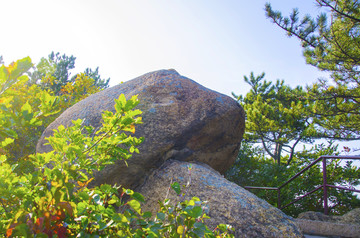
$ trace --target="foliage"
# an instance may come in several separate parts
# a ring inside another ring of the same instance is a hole
[[[360,6],[357,0],[344,1],[332,0],[316,0],[319,7],[326,10],[315,19],[308,15],[299,20],[299,13],[297,9],[293,10],[289,17],[283,17],[281,13],[272,9],[270,4],[266,4],[266,12],[268,17],[276,24],[287,32],[289,36],[295,36],[301,41],[306,62],[316,67],[321,70],[331,73],[331,77],[334,81],[334,84],[330,84],[324,80],[320,80],[309,88],[307,98],[314,103],[311,111],[314,116],[314,121],[323,128],[322,133],[324,137],[346,140],[352,139],[360,139],[359,135],[360,127],[360,91],[359,87],[360,81],[359,69],[360,55]]]
[[[242,186],[273,187],[278,187],[288,180],[322,155],[338,155],[337,147],[331,143],[327,145],[316,145],[309,149],[304,149],[295,153],[292,163],[288,165],[283,164],[279,165],[275,163],[261,152],[261,148],[253,146],[247,143],[242,143],[239,155],[231,169],[227,171],[226,176],[228,179]],[[288,185],[281,189],[281,204],[283,206],[293,201],[298,197],[307,193],[313,190],[322,184],[322,168],[321,163],[317,163],[316,165],[296,179]],[[359,184],[360,170],[349,161],[345,163],[341,160],[334,159],[327,162],[328,183],[330,184],[353,188]],[[360,205],[360,200],[351,192],[329,188],[329,207],[330,213],[336,215],[343,214]],[[323,212],[323,194],[321,190],[287,207],[283,211],[288,214],[296,217],[299,213],[310,210],[312,211]],[[264,199],[274,206],[277,206],[277,193],[273,190],[257,190],[253,189],[251,192]]]
[[[261,143],[264,150],[276,163],[280,164],[286,153],[289,154],[287,164],[291,162],[297,146],[299,142],[309,142],[316,133],[314,126],[306,111],[308,106],[305,100],[299,100],[305,93],[301,87],[292,88],[284,84],[284,81],[277,80],[275,84],[264,80],[265,73],[255,77],[252,72],[249,77],[244,76],[244,81],[252,87],[245,97],[233,95],[243,107],[246,113],[246,127],[244,139],[250,143]]]
[[[207,210],[206,204],[196,197],[191,198],[193,199],[183,201],[173,205],[172,206],[169,199],[167,199],[163,202],[159,201],[160,209],[156,216],[156,220],[148,222],[151,226],[143,230],[148,231],[152,231],[147,234],[151,234],[154,232],[155,237],[235,237],[230,234],[231,229],[230,225],[220,224],[212,231],[204,224],[204,220],[210,218],[205,213],[206,208]]]
[[[69,106],[69,104],[74,104],[74,102],[77,102],[99,91],[100,89],[94,85],[94,79],[88,76],[84,73],[79,73],[81,74],[77,74],[75,79],[73,82],[69,82],[62,87],[61,89],[62,101],[66,105],[62,106],[65,108]]]
[[[16,165],[11,166],[6,163],[6,156],[2,155],[2,166],[1,170],[3,174],[1,184],[1,201],[3,206],[2,217],[3,226],[2,232],[9,224],[13,225],[7,232],[19,235],[26,233],[33,234],[40,232],[48,235],[57,233],[77,228],[70,225],[76,225],[74,214],[79,210],[79,201],[75,199],[84,189],[89,182],[88,176],[92,175],[93,171],[102,169],[106,164],[110,164],[119,159],[125,160],[131,157],[131,153],[138,152],[136,147],[142,140],[128,135],[124,132],[134,132],[134,125],[142,122],[140,117],[134,118],[142,112],[131,109],[139,103],[135,97],[127,102],[123,94],[116,102],[116,113],[105,112],[103,116],[103,127],[96,131],[91,127],[83,127],[81,120],[74,121],[74,126],[67,128],[60,126],[53,137],[47,138],[55,151],[49,153],[32,155],[30,157],[32,164],[36,168],[34,172],[18,176],[14,172]],[[82,135],[85,129],[89,136]],[[111,190],[109,190],[105,195],[110,195]],[[99,187],[103,193],[105,188]],[[65,227],[65,221],[69,226]]]
[[[47,59],[42,57],[38,64],[35,71],[30,75],[32,80],[31,83],[35,84],[36,83],[41,84],[43,88],[48,88],[53,91],[55,95],[59,96],[61,88],[69,81],[70,73],[69,71],[75,67],[75,57],[73,56],[68,57],[65,54],[61,56],[60,53],[56,53],[52,52]]]
[[[88,69],[83,73],[77,74],[72,80],[68,80],[69,74],[68,70],[74,67],[75,59],[73,56],[70,57],[51,54],[48,61],[43,58],[37,66],[35,72],[31,73],[31,69],[33,65],[29,57],[16,61],[8,66],[2,65],[0,69],[0,78],[1,82],[0,95],[0,100],[2,104],[0,108],[0,119],[4,123],[3,129],[0,133],[0,140],[5,138],[11,131],[16,132],[15,142],[5,148],[9,159],[14,161],[21,160],[27,160],[28,155],[34,153],[36,144],[45,128],[62,112],[70,106],[92,94],[97,92],[108,86],[108,80],[102,80],[98,74],[98,68],[94,71]],[[34,79],[40,75],[43,77],[35,82]],[[61,91],[57,92],[58,88]]]
[[[74,56],[60,55],[60,53],[56,53],[52,52],[47,58],[42,58],[36,67],[35,71],[29,74],[31,77],[31,84],[40,84],[43,88],[51,90],[55,95],[59,96],[64,94],[64,87],[70,84],[74,84],[79,75],[71,76],[70,70],[74,69],[75,63],[76,58]],[[92,78],[91,86],[98,89],[99,91],[108,87],[109,81],[111,79],[101,79],[97,68],[94,70],[88,68],[82,73],[79,74],[83,77]]]
[[[37,85],[27,85],[29,78],[25,73],[32,67],[31,59],[27,57],[11,64],[7,67],[3,65],[0,68],[0,128],[2,128],[0,132],[0,142],[5,140],[9,136],[15,141],[3,149],[11,160],[17,160],[21,158],[26,159],[27,155],[33,153],[36,143],[42,132],[41,128],[48,125],[54,118],[54,117],[60,110],[58,104],[59,98],[51,95],[48,91],[42,89]]]
[[[360,90],[359,86],[351,88],[350,84],[344,85],[339,84],[335,87],[320,79],[320,81],[308,88],[307,98],[312,101],[311,112],[314,121],[319,127],[319,134],[324,138],[343,140],[360,140]]]
[[[94,86],[101,89],[104,89],[110,86],[109,85],[110,78],[106,79],[101,79],[101,76],[99,74],[99,67],[98,67],[94,70],[93,70],[90,68],[86,68],[84,72],[85,75],[94,80]]]
[[[225,225],[219,225],[217,229],[211,232],[202,222],[208,217],[204,214],[203,203],[196,197],[172,206],[167,199],[160,203],[160,209],[154,220],[151,213],[141,211],[141,202],[145,202],[142,195],[131,190],[106,184],[90,188],[88,186],[92,179],[93,172],[98,171],[118,160],[126,161],[134,153],[139,153],[137,147],[144,139],[134,137],[130,134],[135,133],[135,125],[141,123],[141,111],[133,108],[139,103],[136,96],[128,100],[122,94],[115,102],[115,113],[108,111],[102,113],[102,126],[96,130],[90,126],[83,126],[84,120],[73,121],[73,126],[67,128],[60,126],[48,140],[54,151],[48,153],[28,155],[29,161],[34,169],[30,172],[24,171],[18,172],[24,161],[16,163],[9,163],[7,150],[18,136],[17,131],[12,128],[19,122],[13,118],[18,117],[35,125],[40,125],[40,114],[45,114],[53,109],[53,105],[44,100],[36,110],[27,102],[20,106],[21,110],[19,114],[11,113],[12,107],[12,83],[17,84],[22,79],[27,80],[27,76],[22,75],[32,64],[28,57],[9,66],[1,68],[1,99],[5,106],[6,117],[1,115],[0,126],[9,133],[0,140],[0,233],[10,237],[146,237],[234,237],[228,234],[229,227]],[[171,185],[176,192],[180,192],[178,183]],[[47,95],[52,99],[57,97]]]
[[[265,73],[255,77],[253,73],[248,77],[244,77],[245,81],[252,87],[245,97],[234,95],[245,109],[246,115],[244,140],[237,161],[227,173],[227,178],[242,186],[271,187],[278,187],[304,168],[321,155],[338,155],[337,148],[331,141],[330,146],[316,145],[309,149],[297,150],[298,143],[314,143],[317,138],[326,137],[317,125],[311,111],[315,103],[307,100],[307,93],[301,87],[291,88],[279,80],[275,83],[264,81]],[[281,190],[281,200],[283,205],[290,203],[296,198],[313,190],[322,184],[322,171],[318,165],[295,181]],[[350,163],[343,165],[338,160],[332,160],[328,166],[329,184],[340,185],[353,188],[360,183],[360,170]],[[360,200],[350,192],[330,188],[330,213],[335,214],[341,214],[356,206],[360,205]],[[309,197],[302,200],[294,205],[287,207],[284,211],[291,215],[296,215],[306,210],[323,211],[323,200],[321,190]],[[277,202],[277,195],[275,190],[252,190],[255,194],[276,206]]]
[[[315,0],[319,7],[325,11],[315,19],[306,14],[300,21],[298,9],[294,9],[289,17],[283,17],[281,12],[273,10],[270,3],[265,4],[266,15],[274,23],[287,32],[289,36],[295,36],[301,41],[306,62],[331,75],[332,83],[322,79],[303,90],[299,87],[292,89],[278,80],[274,86],[271,82],[262,81],[265,74],[255,77],[252,73],[249,78],[245,77],[245,81],[253,87],[245,97],[236,96],[246,111],[246,130],[245,140],[236,163],[227,176],[241,185],[277,187],[287,180],[321,155],[330,155],[337,154],[337,148],[331,140],[329,146],[315,145],[310,149],[296,150],[296,145],[301,142],[315,142],[314,139],[321,138],[333,140],[358,140],[360,132],[360,95],[359,78],[360,40],[359,27],[360,19],[359,2],[355,0],[346,1],[330,0]],[[301,177],[301,181],[295,181],[282,190],[282,197],[283,205],[312,190],[322,183],[322,173],[320,167],[316,166]],[[360,170],[349,162],[340,164],[339,160],[332,160],[328,166],[328,177],[330,184],[341,185],[352,187],[359,185]],[[340,214],[360,205],[359,199],[351,193],[342,190],[330,189],[330,212],[334,214]],[[322,198],[320,194],[315,192],[312,196],[286,208],[286,212],[293,215],[305,210],[322,211]],[[275,205],[277,196],[271,191],[253,191]]]
[[[76,58],[73,56],[59,55],[61,54],[52,52],[48,57],[48,59],[42,58],[35,68],[35,72],[27,72],[31,76],[29,83],[39,85],[41,88],[50,92],[54,95],[59,97],[61,112],[73,105],[77,102],[87,97],[108,87],[110,79],[102,79],[99,74],[98,67],[94,70],[88,68],[82,73],[75,74],[72,78],[70,72],[75,66],[75,62]]]

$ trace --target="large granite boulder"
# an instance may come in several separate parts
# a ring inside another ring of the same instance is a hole
[[[96,127],[100,126],[101,114],[104,110],[114,111],[114,101],[123,93],[128,98],[137,94],[140,102],[137,108],[143,111],[143,124],[137,126],[135,136],[140,137],[145,137],[145,141],[139,146],[140,154],[135,154],[128,162],[128,168],[122,161],[106,168],[95,176],[96,184],[107,183],[113,184],[117,183],[129,188],[134,188],[141,184],[149,173],[163,164],[167,159],[173,159],[187,161],[199,161],[207,164],[223,174],[233,163],[237,155],[239,146],[244,130],[244,122],[245,118],[244,111],[236,101],[227,96],[208,89],[189,79],[180,75],[174,70],[162,70],[152,72],[92,95],[69,108],[54,121],[44,132],[37,145],[37,152],[47,152],[52,150],[51,145],[44,145],[48,136],[52,135],[54,129],[61,125],[67,126],[71,125],[73,120],[86,118],[85,124]]]
[[[180,161],[170,160],[165,163],[149,177],[144,185],[140,187],[137,191],[143,194],[146,199],[146,203],[142,207],[142,211],[150,211],[155,215],[158,208],[158,200],[164,200],[166,196],[174,203],[184,199],[189,200],[192,196],[197,196],[203,201],[208,201],[208,210],[207,215],[211,217],[204,223],[213,230],[218,224],[228,224],[235,228],[235,237],[272,237],[276,238],[285,237],[302,237],[302,233],[295,220],[243,188],[227,180],[219,173],[207,165],[196,163],[192,163],[190,173],[188,168],[191,163]],[[190,185],[182,190],[186,195],[178,196],[172,189],[167,193],[172,182],[177,182],[181,185],[186,185],[189,181]]]

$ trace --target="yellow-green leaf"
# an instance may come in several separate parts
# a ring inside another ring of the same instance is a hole
[[[138,213],[140,214],[141,212],[141,206],[139,202],[135,200],[130,200],[130,201],[126,203]]]
[[[5,138],[5,140],[1,142],[1,146],[4,147],[5,147],[10,144],[14,142],[14,139],[10,138]]]
[[[22,111],[27,111],[29,113],[33,112],[32,111],[31,105],[30,105],[28,101],[21,107],[21,111],[24,112]]]
[[[179,235],[183,234],[184,228],[182,225],[178,226],[177,231],[177,232]]]

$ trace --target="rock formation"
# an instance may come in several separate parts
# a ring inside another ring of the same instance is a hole
[[[328,236],[335,237],[360,237],[360,207],[347,213],[342,216],[332,216],[324,215],[323,213],[310,211],[299,214],[298,218],[296,220],[299,225],[304,233],[314,235]]]
[[[174,70],[161,70],[146,74],[93,95],[79,102],[67,110],[51,124],[44,132],[37,145],[37,152],[47,152],[53,150],[49,145],[45,145],[46,137],[50,136],[59,125],[70,126],[73,120],[80,118],[85,119],[85,125],[100,126],[101,114],[104,110],[114,111],[114,100],[124,93],[127,98],[137,94],[140,102],[137,108],[143,111],[143,124],[137,126],[135,136],[145,138],[144,142],[139,146],[140,154],[136,154],[128,161],[128,168],[122,160],[112,166],[108,166],[102,171],[94,175],[96,184],[108,183],[112,184],[117,183],[140,192],[148,199],[142,210],[157,211],[158,200],[163,200],[172,180],[185,185],[191,176],[190,186],[186,188],[186,195],[180,199],[175,192],[169,193],[169,198],[175,202],[181,199],[188,199],[195,195],[203,201],[208,201],[208,214],[211,218],[206,223],[211,229],[220,223],[229,224],[235,228],[235,237],[302,237],[301,231],[292,218],[287,216],[279,210],[246,190],[220,176],[234,163],[245,128],[245,118],[244,111],[238,103],[229,97],[208,89],[187,78],[180,75]],[[188,168],[190,161],[193,165],[190,175]]]
[[[235,237],[272,237],[276,238],[287,237],[302,237],[302,233],[294,219],[286,215],[278,209],[239,186],[227,180],[216,171],[204,164],[193,163],[190,172],[188,168],[191,163],[179,161],[171,160],[163,164],[163,166],[152,174],[138,191],[144,195],[146,199],[146,203],[142,206],[143,211],[152,211],[153,215],[158,208],[158,200],[164,200],[166,192],[170,186],[171,182],[177,182],[182,185],[186,185],[189,181],[189,186],[183,190],[185,196],[179,197],[174,191],[170,190],[167,198],[174,202],[180,201],[182,199],[189,199],[194,196],[198,197],[203,201],[208,201],[208,210],[207,215],[212,217],[204,223],[213,229],[219,224],[228,224],[235,228]]]
[[[137,108],[143,111],[143,124],[137,126],[135,136],[146,138],[140,146],[140,154],[135,154],[128,162],[128,168],[122,160],[112,166],[107,167],[94,177],[97,184],[107,183],[112,184],[117,183],[129,188],[134,188],[141,184],[148,174],[153,170],[160,167],[167,159],[174,159],[184,161],[198,161],[209,165],[216,170],[223,173],[230,167],[236,158],[244,130],[244,122],[245,118],[243,110],[236,101],[229,97],[206,88],[187,78],[180,75],[174,70],[162,70],[152,72],[92,95],[69,108],[52,123],[44,132],[37,145],[37,152],[47,152],[52,150],[51,145],[44,145],[46,137],[50,136],[59,125],[70,126],[73,119],[86,119],[85,124],[96,127],[100,126],[101,114],[104,110],[114,111],[114,101],[123,93],[128,98],[137,94],[140,102]]]
[[[356,208],[343,215],[338,218],[339,222],[344,223],[352,224],[356,224],[360,226],[360,208]],[[360,237],[360,232],[359,235]]]
[[[360,208],[356,208],[341,216],[336,216],[324,215],[323,213],[319,212],[309,211],[301,213],[298,216],[299,219],[303,219],[320,221],[333,222],[348,224],[353,224],[360,225]]]

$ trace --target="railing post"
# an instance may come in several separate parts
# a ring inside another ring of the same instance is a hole
[[[280,188],[278,188],[277,191],[278,200],[277,205],[278,209],[281,209],[281,203],[280,192]]]
[[[327,173],[326,164],[326,158],[323,158],[323,186],[324,202],[324,214],[327,215],[328,215],[328,202],[327,185],[327,175],[326,171]]]

